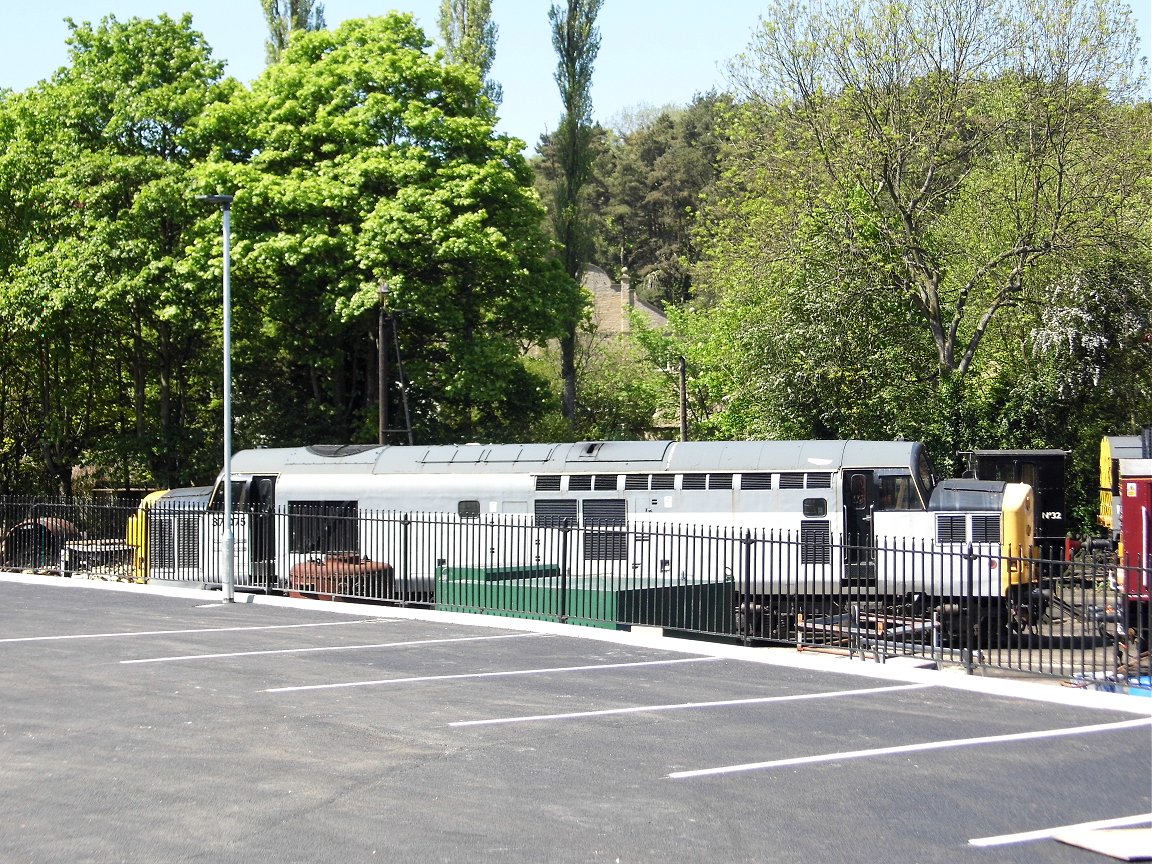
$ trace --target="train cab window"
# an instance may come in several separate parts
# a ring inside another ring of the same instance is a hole
[[[357,501],[288,501],[288,519],[289,551],[303,553],[318,552],[359,551],[359,507]]]
[[[803,502],[803,515],[807,518],[817,518],[827,516],[827,500],[823,498],[806,498]]]
[[[232,504],[235,510],[243,509],[244,497],[248,481],[234,479],[231,484]],[[207,507],[209,512],[223,512],[224,506],[224,497],[223,480],[215,486]]]
[[[458,502],[458,515],[460,518],[471,519],[479,518],[481,513],[481,508],[479,500],[466,500]]]
[[[878,496],[877,509],[884,511],[899,511],[920,510],[921,506],[913,484],[912,476],[905,474],[895,474],[893,475],[882,475],[876,478],[878,489]]]

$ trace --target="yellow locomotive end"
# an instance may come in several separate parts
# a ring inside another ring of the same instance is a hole
[[[150,508],[165,495],[168,490],[161,490],[149,494],[142,499],[136,512],[127,520],[126,541],[133,549],[133,564],[136,582],[146,582],[149,576],[148,555],[148,515]]]
[[[1001,575],[1002,593],[1007,595],[1013,587],[1033,582],[1034,561],[1036,556],[1034,537],[1035,513],[1035,493],[1030,485],[1017,483],[1010,483],[1005,486],[1002,508],[1002,544],[1004,565]]]

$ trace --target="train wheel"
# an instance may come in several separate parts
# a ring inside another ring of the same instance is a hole
[[[958,650],[1002,647],[1007,642],[1010,614],[1004,602],[993,602],[986,605],[974,603],[969,607],[959,604],[947,604],[940,607],[941,644],[945,647]]]

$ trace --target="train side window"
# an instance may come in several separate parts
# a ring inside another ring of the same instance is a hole
[[[288,517],[289,551],[302,553],[317,552],[359,551],[359,506],[357,501],[296,501],[288,503]]]
[[[856,509],[863,510],[868,506],[867,483],[867,478],[862,474],[853,474],[850,479],[850,487],[853,505]]]
[[[803,516],[809,518],[817,518],[826,516],[827,512],[827,501],[823,498],[806,498],[803,502]]]
[[[458,502],[458,514],[460,518],[471,519],[479,518],[481,513],[481,508],[479,500],[466,500]]]

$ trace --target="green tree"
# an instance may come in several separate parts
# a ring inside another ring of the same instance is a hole
[[[347,21],[336,30],[305,33],[294,39],[282,59],[213,122],[220,145],[217,164],[204,168],[205,183],[229,183],[240,191],[235,202],[238,311],[239,400],[254,409],[237,423],[245,443],[375,439],[375,335],[379,284],[387,281],[400,337],[417,437],[422,441],[500,439],[527,429],[548,399],[548,389],[520,362],[524,347],[558,334],[555,323],[572,303],[573,290],[549,257],[542,210],[531,188],[531,174],[515,140],[495,134],[492,104],[478,97],[480,80],[469,67],[440,63],[409,15]]]
[[[563,113],[555,138],[559,177],[553,191],[551,213],[555,235],[559,243],[565,274],[578,281],[590,256],[591,244],[584,192],[593,174],[592,143],[593,132],[591,92],[593,68],[600,45],[599,32],[594,23],[604,0],[567,0],[566,4],[553,4],[549,10],[553,46],[559,61],[554,76],[562,99]],[[562,412],[565,419],[574,420],[577,408],[576,367],[577,334],[581,315],[573,314],[564,323],[564,332],[560,339],[561,359],[561,375],[563,383]]]
[[[1148,147],[1126,148],[1144,134],[1138,114],[1126,104],[1135,38],[1126,10],[1100,0],[890,3],[878,0],[859,7],[773,4],[743,65],[743,103],[730,128],[732,145],[702,241],[708,248],[703,271],[711,294],[744,323],[732,331],[741,336],[767,331],[756,353],[713,341],[716,356],[740,371],[731,380],[759,406],[752,412],[772,424],[770,412],[788,404],[822,406],[796,409],[809,429],[836,435],[854,432],[849,399],[867,405],[884,431],[929,439],[948,455],[990,424],[973,415],[994,381],[1018,368],[1026,322],[1040,308],[1046,283],[1056,268],[1144,241]],[[806,377],[801,370],[813,361],[820,374]]]
[[[269,37],[265,44],[267,64],[272,64],[278,61],[288,45],[292,34],[299,31],[319,30],[325,28],[324,5],[313,0],[261,0],[261,4],[269,31]]]
[[[502,100],[502,88],[498,82],[491,81],[489,77],[495,57],[498,29],[491,16],[491,0],[441,0],[439,19],[439,31],[446,55],[450,62],[470,65],[478,71],[484,82],[484,93],[497,106]]]
[[[692,297],[692,271],[700,258],[693,232],[702,198],[709,193],[718,178],[721,138],[716,124],[729,104],[728,96],[711,93],[698,97],[686,108],[666,109],[619,134],[596,157],[596,172],[604,189],[599,203],[604,225],[597,237],[596,254],[599,263],[628,268],[646,300],[658,303],[684,303]]]
[[[222,81],[222,65],[216,62],[188,16],[178,21],[162,16],[155,20],[105,18],[98,26],[71,23],[70,66],[7,104],[6,145],[0,158],[0,182],[13,203],[19,233],[7,252],[2,307],[13,336],[23,342],[32,364],[26,371],[38,390],[26,403],[38,406],[26,435],[55,486],[68,492],[74,466],[85,462],[117,467],[123,475],[147,473],[163,484],[187,482],[204,468],[195,457],[211,418],[205,407],[205,375],[219,367],[206,359],[213,295],[182,263],[196,220],[189,197],[189,170],[197,151],[193,126],[209,104],[226,99],[234,83]]]

